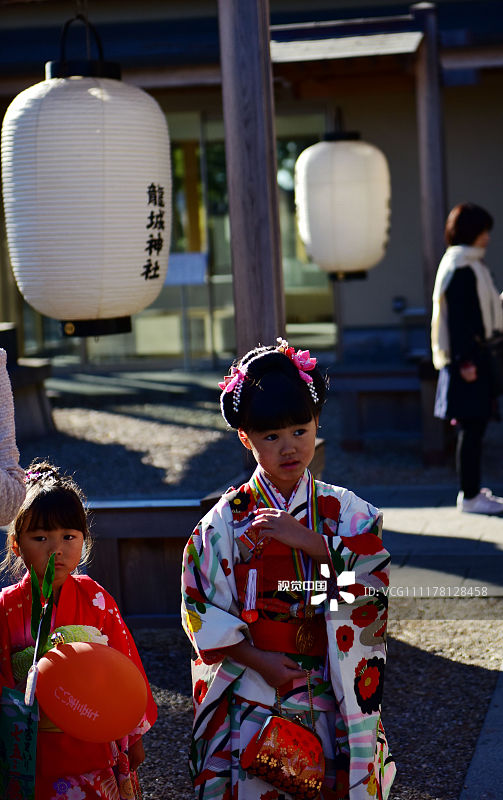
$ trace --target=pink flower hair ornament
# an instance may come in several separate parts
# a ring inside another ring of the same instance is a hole
[[[226,393],[233,391],[238,382],[243,380],[245,377],[245,373],[238,368],[232,365],[231,370],[231,374],[225,376],[223,381],[218,383],[219,387]]]
[[[310,355],[309,350],[296,350],[289,346],[286,340],[278,337],[277,341],[278,343],[277,352],[281,352],[289,358],[298,369],[300,378],[307,384],[312,398],[315,404],[319,403],[319,399],[312,376],[307,373],[314,369],[318,360]],[[224,394],[232,392],[233,396],[232,404],[234,413],[238,412],[240,399],[243,383],[247,376],[246,369],[242,370],[235,366],[231,366],[230,375],[226,375],[223,381],[217,383],[222,390],[221,405]]]
[[[25,475],[25,480],[36,480],[41,477],[42,473],[40,472],[28,470]]]
[[[312,383],[313,379],[307,372],[312,370],[316,367],[317,359],[310,356],[309,350],[298,350],[295,354],[295,349],[289,346],[286,340],[278,338],[278,351],[284,353],[295,365],[299,371],[300,377],[308,384]]]
[[[238,410],[240,398],[243,382],[246,377],[246,373],[233,365],[231,368],[231,374],[224,377],[224,381],[218,384],[222,391],[222,395],[226,393],[233,392],[233,409],[236,414]]]

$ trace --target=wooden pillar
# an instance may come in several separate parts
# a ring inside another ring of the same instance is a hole
[[[416,95],[420,181],[421,222],[425,308],[428,321],[431,316],[432,294],[437,267],[445,249],[445,245],[443,233],[447,211],[446,204],[443,115],[441,92],[441,70],[439,56],[436,10],[434,3],[422,2],[412,6],[411,10],[424,34],[417,56],[416,67]]]
[[[439,55],[436,9],[433,3],[421,2],[410,8],[424,34],[417,56],[416,67],[416,94],[419,160],[424,299],[428,342],[429,338],[433,288],[438,265],[445,249],[444,228],[447,211],[446,202],[443,120],[443,112],[441,92],[441,71]],[[426,358],[420,366],[422,433],[422,454],[425,465],[444,464],[447,454],[446,427],[445,422],[434,417],[436,374],[430,358]]]
[[[254,0],[248,3],[241,0],[219,0],[220,57],[222,70],[222,84],[230,222],[237,353],[241,355],[259,343],[272,345],[285,331],[285,316],[277,188],[276,147],[269,37],[269,0]]]

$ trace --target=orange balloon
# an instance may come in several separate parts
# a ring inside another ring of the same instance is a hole
[[[41,707],[50,720],[63,731],[81,740],[100,743],[119,739],[131,732],[141,720],[147,706],[147,687],[142,673],[130,659],[120,652],[103,644],[78,642],[59,645],[48,652],[40,659],[36,694]]]

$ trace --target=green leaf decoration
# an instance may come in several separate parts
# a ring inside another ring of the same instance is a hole
[[[43,614],[40,632],[39,644],[37,651],[37,660],[42,656],[48,640],[50,632],[52,618],[53,600],[52,594],[43,610]]]
[[[31,634],[34,641],[36,641],[42,610],[40,595],[40,588],[37,576],[32,565],[31,570],[31,579],[32,601],[31,626]]]
[[[43,597],[47,600],[51,597],[53,588],[53,584],[55,573],[55,554],[53,553],[50,557],[46,568],[43,580],[42,591]]]
[[[37,652],[37,660],[40,658],[49,636],[51,623],[53,604],[53,583],[55,572],[55,554],[51,554],[44,575],[42,586],[42,594],[46,605],[42,606],[40,585],[32,565],[31,570],[32,606],[31,623],[31,631],[33,639],[36,642],[40,625],[40,631]]]

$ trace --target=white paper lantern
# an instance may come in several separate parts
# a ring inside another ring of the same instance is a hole
[[[115,79],[98,77],[69,77],[44,80],[19,94],[9,106],[2,127],[2,169],[4,202],[10,258],[19,289],[29,304],[48,317],[75,322],[74,330],[67,326],[67,333],[76,332],[77,322],[128,317],[149,305],[161,291],[167,270],[171,228],[171,174],[169,136],[165,116],[156,101],[144,91]]]
[[[342,273],[368,270],[379,262],[384,255],[388,237],[390,210],[390,177],[386,158],[376,147],[355,139],[339,139],[320,142],[304,150],[297,160],[295,168],[295,194],[299,232],[309,257],[324,270],[331,273]]]

